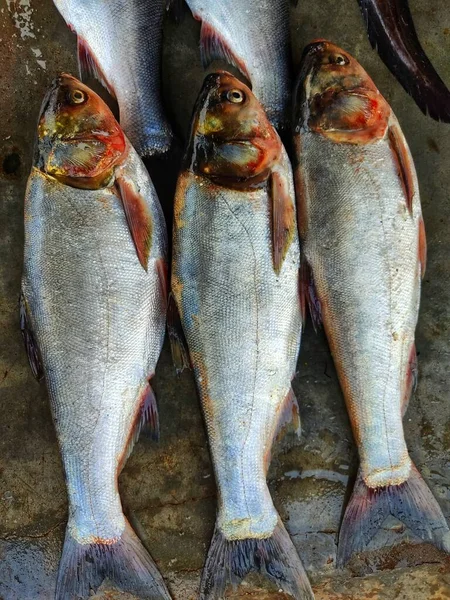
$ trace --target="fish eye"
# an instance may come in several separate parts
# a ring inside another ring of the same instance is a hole
[[[332,62],[340,66],[341,66],[345,65],[349,63],[349,60],[345,57],[342,55],[334,55],[336,56],[332,57]]]
[[[76,89],[71,92],[70,97],[71,102],[75,104],[81,104],[85,102],[87,98],[86,99],[86,95],[82,90]]]
[[[242,103],[245,99],[245,96],[243,92],[237,89],[233,89],[228,91],[226,96],[229,101],[233,103],[238,104]]]

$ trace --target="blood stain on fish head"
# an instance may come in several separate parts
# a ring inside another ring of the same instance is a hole
[[[107,105],[96,93],[71,75],[62,74],[55,79],[47,93],[42,106],[38,126],[38,137],[36,166],[48,175],[74,187],[97,189],[106,185],[111,178],[113,167],[122,162],[126,154],[127,144],[124,134]]]
[[[336,142],[341,143],[366,144],[384,137],[391,113],[390,107],[378,90],[370,77],[356,59],[337,46],[325,40],[317,40],[306,47],[303,53],[295,94],[294,128],[297,134],[302,130],[308,130],[319,133]]]
[[[280,158],[282,147],[278,135],[268,119],[261,105],[248,87],[228,72],[222,71],[207,75],[196,104],[192,125],[190,141],[185,159],[186,168],[223,186],[241,189],[249,189],[257,187],[266,181],[274,165]]]

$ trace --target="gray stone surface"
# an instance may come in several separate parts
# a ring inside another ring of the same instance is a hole
[[[67,29],[50,0],[0,0],[0,398],[0,598],[4,600],[47,600],[53,598],[55,577],[63,536],[67,510],[65,485],[45,388],[33,380],[22,345],[17,314],[23,243],[23,196],[31,159],[36,120],[41,98],[52,78],[61,70],[76,73],[75,38]],[[395,522],[388,522],[367,553],[353,560],[346,571],[335,570],[335,541],[341,513],[356,466],[356,453],[345,409],[325,339],[307,327],[294,386],[300,402],[304,435],[300,446],[274,458],[269,475],[271,491],[309,573],[318,599],[440,600],[450,597],[450,559],[428,545],[418,543]],[[417,337],[421,379],[405,419],[406,435],[413,458],[439,500],[446,516],[450,517],[450,393],[448,384],[450,307],[449,165],[450,153],[449,125],[436,123],[423,116],[369,46],[356,0],[301,2],[291,15],[296,62],[304,45],[313,38],[328,37],[357,56],[392,105],[408,138],[418,171],[429,244],[429,258]],[[159,446],[144,439],[138,443],[121,476],[120,485],[125,510],[157,562],[176,600],[196,599],[200,573],[213,528],[215,511],[215,488],[207,444],[192,376],[189,372],[176,379],[166,345],[157,372],[156,386],[163,430]],[[167,104],[180,137],[185,133],[195,97],[203,77],[197,50],[199,26],[189,17],[180,27],[167,22],[164,56],[164,88]],[[447,0],[410,0],[422,44],[443,77],[450,85],[450,14]],[[177,159],[173,157],[152,168],[166,213],[170,217]],[[230,598],[281,600],[283,596],[256,577],[250,577]],[[107,582],[94,598],[131,600],[129,596],[109,590]],[[378,551],[376,544],[398,544]]]

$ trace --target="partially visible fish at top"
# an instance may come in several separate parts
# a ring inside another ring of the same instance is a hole
[[[54,0],[55,5],[69,26],[77,35],[80,73],[84,77],[95,76],[118,101],[121,125],[133,146],[141,156],[151,156],[165,153],[171,145],[172,133],[163,109],[161,94],[161,70],[162,26],[166,0],[88,0]]]
[[[236,67],[250,82],[252,91],[262,104],[272,124],[281,128],[287,123],[291,88],[291,65],[289,19],[289,0],[246,0],[245,2],[233,0],[186,0],[194,18],[202,22],[200,42],[201,56],[205,69],[214,59],[221,59]]]
[[[416,103],[423,112],[437,121],[450,122],[450,91],[436,71],[421,45],[418,38],[409,6],[408,0],[358,0],[366,25],[371,45],[376,48],[381,58],[407,92],[412,96]]]

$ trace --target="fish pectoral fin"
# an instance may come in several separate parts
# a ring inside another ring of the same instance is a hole
[[[172,360],[178,375],[185,369],[190,369],[191,365],[189,355],[187,348],[187,344],[182,326],[181,320],[174,296],[171,292],[169,296],[167,316],[167,326],[171,348]]]
[[[139,260],[144,269],[147,270],[152,239],[153,221],[147,203],[140,193],[139,189],[133,181],[122,171],[116,177],[116,183],[123,205],[128,224]]]
[[[398,124],[395,122],[389,125],[388,134],[389,143],[400,181],[404,191],[406,204],[410,213],[412,213],[413,202],[414,196],[416,192],[413,174],[413,165],[411,156],[402,132]]]
[[[86,41],[79,35],[77,37],[77,48],[79,69],[81,78],[83,81],[92,77],[99,81],[108,92],[116,99],[116,95],[114,89],[108,81],[95,57]]]
[[[24,296],[22,292],[19,302],[20,322],[20,327],[26,350],[30,366],[33,374],[39,382],[44,376],[41,355],[32,330],[28,314],[27,304]]]
[[[236,56],[223,36],[210,24],[203,20],[200,35],[200,51],[202,64],[205,69],[215,60],[224,60],[236,68],[250,81],[250,77],[244,62],[240,58]],[[198,19],[198,16],[193,16]]]
[[[167,0],[166,7],[167,12],[168,12],[172,19],[176,23],[181,23],[184,19],[186,12],[185,4],[184,0]]]
[[[272,242],[273,264],[275,272],[279,274],[286,255],[294,236],[296,225],[295,202],[290,192],[289,183],[285,174],[279,171],[272,171],[269,182],[269,193],[271,200],[271,224]]]
[[[302,256],[300,271],[300,301],[303,324],[306,320],[306,307],[308,307],[315,333],[322,326],[322,308],[316,292],[312,270],[306,259]]]
[[[427,255],[427,243],[425,227],[424,221],[422,215],[419,220],[419,259],[421,271],[422,280],[424,276],[426,271]]]

